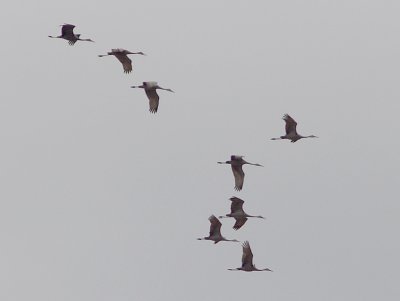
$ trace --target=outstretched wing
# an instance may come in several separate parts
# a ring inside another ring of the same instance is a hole
[[[233,227],[234,230],[238,230],[239,229],[245,224],[248,219],[245,217],[241,218],[235,218],[236,221]]]
[[[242,262],[242,267],[248,265],[252,266],[253,264],[252,259],[253,261],[253,255],[248,241],[245,241],[242,245],[243,249]]]
[[[214,215],[211,215],[209,218],[210,223],[211,223],[210,227],[210,231],[209,233],[210,237],[216,235],[214,234],[220,235],[220,229],[222,224],[221,223]]]
[[[243,210],[243,205],[244,201],[241,199],[237,197],[231,197],[230,199],[232,203],[231,204],[231,214],[235,212]]]
[[[244,181],[244,177],[245,175],[242,169],[242,166],[240,165],[235,165],[231,164],[231,166],[235,180],[235,190],[239,191],[242,190],[243,185]]]
[[[62,27],[62,36],[74,36],[73,30],[75,26],[71,24],[64,24]]]
[[[292,117],[287,114],[286,113],[283,117],[283,119],[286,123],[285,127],[286,133],[287,135],[291,133],[297,134],[296,127],[297,127],[297,123]]]
[[[156,91],[156,89],[148,89],[150,90],[145,90],[147,96],[149,100],[149,110],[151,113],[155,113],[158,111],[159,101],[159,97]]]
[[[132,62],[130,58],[125,54],[121,53],[115,53],[116,58],[122,63],[123,67],[125,73],[130,73],[132,70]]]

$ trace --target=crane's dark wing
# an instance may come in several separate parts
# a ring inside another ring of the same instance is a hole
[[[75,26],[71,24],[64,24],[62,27],[62,36],[74,36],[73,30]]]
[[[158,109],[159,103],[159,97],[156,91],[156,89],[152,89],[148,90],[145,90],[147,96],[149,100],[149,111],[152,113],[156,113]]]
[[[297,134],[296,127],[297,127],[297,123],[292,117],[287,114],[286,113],[283,117],[283,119],[286,123],[285,127],[286,133],[287,135],[291,133],[293,133]]]
[[[125,54],[121,53],[114,53],[114,54],[118,60],[122,63],[123,67],[125,73],[130,73],[132,70],[132,62],[130,58]]]
[[[235,218],[236,221],[233,227],[234,230],[238,230],[239,229],[245,224],[248,219],[245,217],[241,218]]]
[[[215,234],[219,234],[220,236],[220,229],[222,224],[221,223],[214,215],[211,215],[209,218],[210,223],[211,223],[210,227],[210,231],[209,233],[210,237],[214,235]]]
[[[234,197],[230,198],[230,199],[232,203],[231,204],[231,214],[235,212],[243,209],[243,205],[244,201],[242,199],[235,197]]]
[[[248,265],[252,266],[253,264],[252,259],[253,261],[253,255],[248,241],[245,241],[242,245],[243,249],[242,262],[242,267]]]
[[[231,164],[231,166],[235,180],[235,190],[239,191],[242,190],[244,179],[245,174],[244,173],[241,165],[235,165]]]

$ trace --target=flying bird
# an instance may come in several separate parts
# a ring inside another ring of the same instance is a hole
[[[239,191],[242,190],[245,175],[243,171],[242,166],[245,164],[253,165],[262,167],[262,165],[258,164],[250,163],[244,160],[243,156],[231,155],[231,159],[230,161],[222,162],[218,162],[216,163],[223,164],[230,164],[232,169],[233,174],[235,179],[235,190]]]
[[[263,216],[258,216],[248,215],[243,209],[243,205],[244,201],[241,199],[237,197],[232,197],[230,198],[231,202],[231,213],[227,214],[224,216],[219,216],[219,218],[226,218],[230,217],[235,218],[236,221],[233,227],[233,229],[237,230],[241,228],[246,222],[248,219],[248,217],[260,218],[265,219]]]
[[[124,73],[130,73],[132,70],[132,62],[130,58],[129,59],[128,54],[133,54],[146,55],[142,52],[131,52],[127,50],[120,48],[116,49],[112,49],[111,51],[104,55],[98,55],[99,57],[103,57],[112,55],[116,57],[122,64],[124,71]]]
[[[209,217],[210,225],[211,223],[210,228],[209,236],[207,237],[202,238],[198,238],[198,240],[209,240],[214,241],[214,245],[215,244],[221,241],[225,241],[240,242],[234,239],[233,240],[229,240],[222,236],[220,231],[222,223],[213,215],[212,215]]]
[[[267,268],[263,269],[257,269],[253,263],[253,255],[248,241],[245,241],[242,245],[243,249],[242,262],[242,266],[238,268],[234,269],[229,269],[227,270],[234,271],[244,271],[248,272],[257,271],[273,271]]]
[[[94,42],[93,40],[89,39],[81,39],[80,36],[82,35],[78,34],[74,34],[73,30],[75,27],[75,25],[69,24],[65,24],[63,25],[59,25],[62,26],[62,27],[60,36],[48,36],[51,38],[59,38],[64,39],[68,41],[69,45],[73,46],[77,41],[85,41]]]
[[[144,89],[147,96],[149,100],[149,110],[151,113],[155,113],[158,111],[159,101],[159,97],[156,90],[158,89],[163,90],[169,91],[170,92],[174,92],[173,90],[160,87],[157,83],[158,82],[143,82],[143,84],[139,86],[131,86],[131,88],[140,88]]]
[[[292,144],[293,143],[303,138],[318,138],[317,136],[311,135],[307,136],[303,136],[298,134],[296,129],[297,125],[297,123],[292,117],[287,114],[286,113],[283,117],[284,122],[285,120],[286,126],[285,124],[286,135],[282,136],[278,138],[271,138],[271,140],[277,140],[286,139],[291,140]]]

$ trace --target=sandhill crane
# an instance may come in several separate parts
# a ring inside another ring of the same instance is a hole
[[[131,86],[131,88],[140,88],[144,89],[147,96],[149,100],[149,111],[152,113],[156,113],[158,109],[159,103],[159,97],[156,91],[157,89],[164,90],[171,92],[175,92],[173,90],[160,87],[157,83],[158,82],[143,82],[143,84],[139,86]]]
[[[253,165],[262,167],[262,165],[258,164],[250,163],[244,160],[243,156],[231,155],[231,159],[230,161],[222,162],[218,162],[216,163],[223,164],[230,164],[232,169],[233,174],[235,179],[235,190],[239,191],[242,190],[245,175],[241,167],[245,164]]]
[[[242,266],[238,268],[234,269],[229,269],[227,270],[234,271],[239,271],[239,270],[248,272],[257,271],[273,271],[267,268],[263,269],[257,269],[253,263],[253,255],[248,241],[245,241],[242,245],[243,249],[242,262]]]
[[[220,231],[222,223],[213,215],[212,215],[209,217],[210,225],[211,223],[210,228],[209,236],[207,237],[202,238],[198,238],[198,240],[209,240],[214,241],[214,245],[215,244],[221,241],[225,241],[240,242],[234,239],[233,240],[229,240],[225,238],[222,236]]]
[[[68,41],[69,45],[73,46],[77,41],[85,41],[94,42],[93,40],[89,39],[82,39],[80,38],[80,34],[74,34],[73,30],[75,27],[75,25],[69,24],[65,24],[63,25],[59,25],[63,27],[62,28],[61,32],[62,32],[60,36],[48,36],[51,38],[59,38],[64,39]]]
[[[296,130],[297,124],[297,123],[292,117],[287,114],[285,114],[282,119],[286,122],[285,131],[286,129],[286,135],[282,136],[278,138],[271,138],[271,140],[277,140],[286,139],[291,140],[292,144],[293,143],[303,138],[318,138],[318,137],[313,135],[307,136],[303,136],[298,134]]]
[[[126,55],[131,54],[133,54],[146,55],[142,52],[131,52],[127,50],[120,48],[116,49],[112,49],[111,51],[104,55],[98,55],[99,57],[103,57],[112,55],[116,57],[122,64],[123,65],[124,73],[130,73],[132,70],[132,63],[131,59]]]
[[[243,209],[243,204],[245,202],[241,199],[237,197],[232,197],[230,198],[231,202],[231,213],[227,214],[224,216],[219,216],[219,218],[226,218],[230,217],[235,218],[236,221],[233,227],[233,229],[237,230],[241,228],[246,222],[248,217],[260,218],[265,219],[263,216],[258,216],[248,215]]]

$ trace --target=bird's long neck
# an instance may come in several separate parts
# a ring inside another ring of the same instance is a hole
[[[239,242],[235,239],[229,240],[230,239],[222,238],[224,239],[220,239],[224,241],[235,242]]]
[[[232,161],[226,161],[224,162],[216,162],[219,164],[232,164]]]
[[[261,216],[248,215],[246,212],[245,216],[247,217],[258,218],[265,219],[265,217]]]
[[[246,164],[256,166],[261,166],[263,165],[257,164],[246,162],[244,162],[243,165]]]
[[[173,91],[172,90],[167,88],[163,88],[158,86],[157,89],[163,90],[171,92],[175,92]]]

